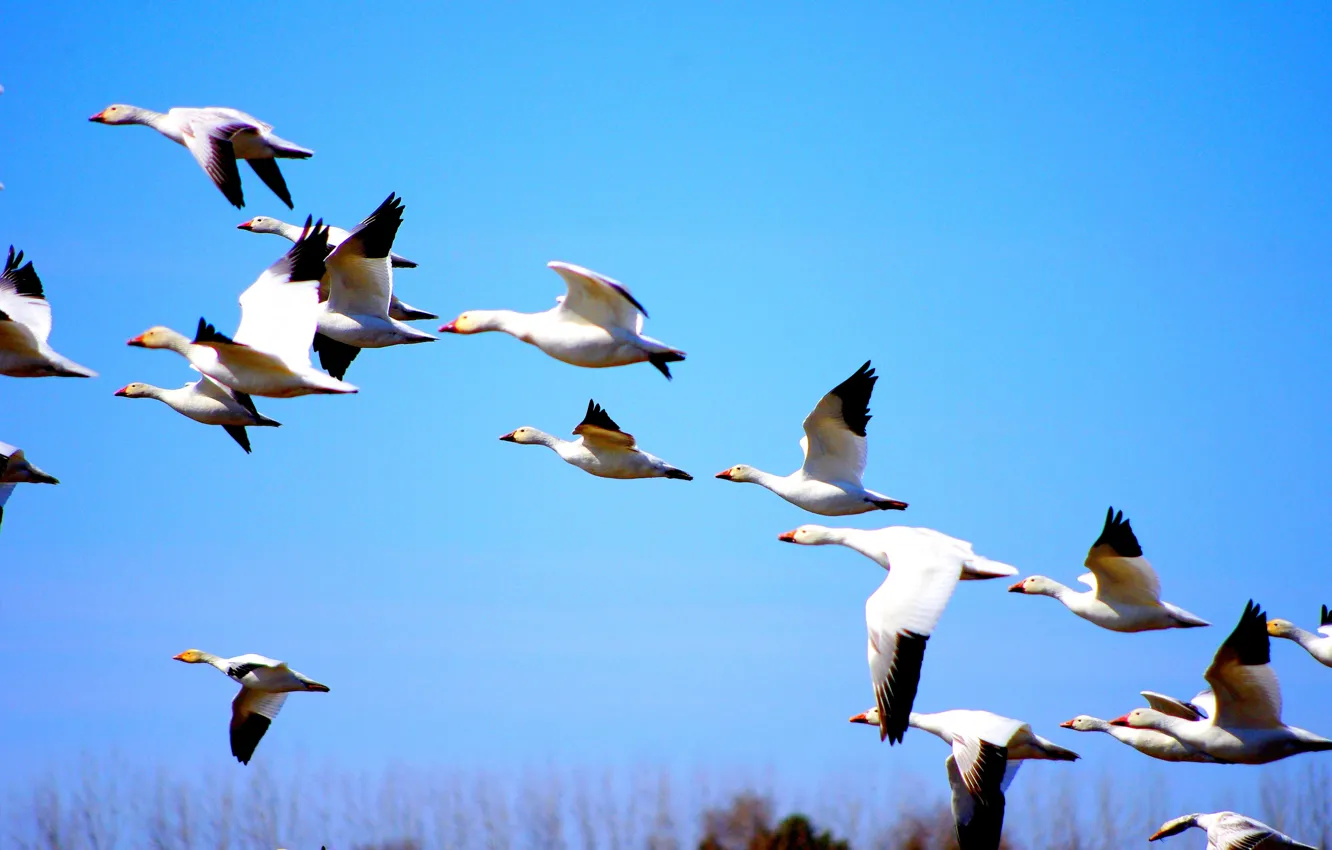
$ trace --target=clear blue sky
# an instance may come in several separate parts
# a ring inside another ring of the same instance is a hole
[[[0,777],[20,778],[92,751],[178,769],[227,764],[228,681],[169,659],[184,648],[279,656],[333,690],[292,699],[255,756],[274,767],[305,751],[369,769],[394,761],[475,765],[676,760],[806,771],[882,762],[942,780],[940,743],[917,734],[892,750],[844,719],[870,705],[862,605],[883,575],[851,551],[782,546],[775,535],[813,518],[762,490],[711,479],[734,462],[785,472],[799,464],[800,421],[819,396],[869,358],[879,368],[867,484],[911,503],[909,512],[847,519],[862,528],[899,520],[963,537],[987,555],[1071,583],[1110,503],[1126,510],[1172,601],[1216,622],[1214,629],[1132,636],[1099,631],[1050,600],[1007,595],[1001,582],[961,586],[929,647],[918,708],[982,707],[1025,719],[1087,758],[1059,775],[1141,767],[1147,760],[1108,739],[1053,728],[1078,712],[1115,717],[1146,687],[1187,696],[1249,597],[1308,627],[1332,592],[1325,555],[1330,407],[1332,11],[1317,4],[963,7],[680,4],[363,5],[283,2],[254,13],[186,5],[132,11],[107,4],[21,4],[7,10],[0,115],[0,240],[28,251],[49,290],[57,350],[102,372],[99,380],[0,380],[0,439],[22,446],[63,484],[21,489],[8,504],[0,551],[0,664],[11,691],[0,714]],[[284,428],[253,432],[254,454],[155,403],[111,396],[130,380],[178,387],[192,376],[178,356],[125,347],[124,340],[157,323],[189,330],[200,315],[233,329],[237,296],[285,246],[234,228],[250,215],[319,216],[350,227],[393,190],[407,202],[396,249],[421,264],[396,278],[403,298],[448,318],[467,308],[547,309],[563,286],[546,261],[570,260],[624,280],[651,312],[647,332],[689,352],[670,384],[647,366],[580,371],[498,334],[364,354],[349,371],[359,396],[258,402]],[[241,107],[317,155],[283,167],[298,209],[291,214],[245,169],[246,210],[233,210],[184,151],[144,128],[95,126],[85,119],[110,103]],[[696,474],[695,482],[595,480],[544,451],[495,439],[523,423],[564,434],[592,396],[654,453]],[[1332,673],[1286,642],[1273,647],[1291,722],[1331,735]],[[1200,807],[1252,786],[1256,769],[1179,767]]]

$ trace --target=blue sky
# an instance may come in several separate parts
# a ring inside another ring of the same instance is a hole
[[[307,752],[366,769],[394,762],[506,765],[651,761],[773,766],[793,774],[870,764],[942,778],[940,743],[916,734],[892,750],[844,718],[869,706],[862,603],[883,576],[851,551],[782,546],[775,535],[813,518],[762,490],[710,478],[734,462],[786,473],[799,464],[800,421],[819,396],[869,358],[878,369],[867,485],[912,503],[908,513],[849,518],[845,525],[922,524],[973,541],[979,552],[1071,583],[1110,503],[1128,512],[1170,600],[1218,624],[1189,632],[1124,636],[1095,629],[1050,600],[1007,595],[1001,582],[961,586],[930,645],[918,708],[982,707],[1025,719],[1087,758],[1072,771],[1133,770],[1147,760],[1110,740],[1053,728],[1076,713],[1118,716],[1144,687],[1187,696],[1249,597],[1308,627],[1332,594],[1320,549],[1327,525],[1332,229],[1329,207],[1332,12],[1318,5],[992,6],[631,4],[400,5],[392,9],[288,1],[253,15],[181,5],[131,13],[108,4],[33,4],[8,10],[0,108],[0,235],[34,259],[54,308],[56,349],[102,372],[99,380],[0,381],[0,433],[63,483],[19,490],[7,507],[0,557],[0,667],[25,695],[0,711],[0,777],[21,778],[88,752],[120,751],[172,769],[225,765],[229,682],[169,658],[187,647],[282,657],[333,692],[293,698],[255,756],[273,766]],[[404,299],[449,318],[467,308],[547,309],[563,286],[546,261],[574,261],[623,280],[652,313],[646,332],[689,352],[670,384],[648,366],[580,371],[497,334],[364,354],[349,371],[359,396],[259,401],[283,428],[254,432],[254,455],[155,402],[113,398],[130,380],[178,387],[192,375],[177,356],[125,347],[124,340],[154,324],[236,326],[236,297],[285,246],[234,228],[251,215],[318,216],[351,227],[394,190],[408,207],[395,249],[421,263],[396,277]],[[184,151],[144,128],[92,126],[86,117],[112,103],[241,107],[317,155],[283,167],[298,209],[291,214],[246,170],[246,210],[231,208]],[[695,482],[595,480],[538,449],[495,439],[522,424],[567,433],[593,396],[650,451],[697,475]],[[1290,722],[1327,734],[1332,673],[1286,642],[1273,647]],[[1258,770],[1174,767],[1200,807],[1252,789]]]

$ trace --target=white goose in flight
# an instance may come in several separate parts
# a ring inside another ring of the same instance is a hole
[[[248,764],[258,744],[281,709],[288,693],[301,691],[328,692],[329,688],[289,668],[284,662],[254,654],[246,654],[232,658],[225,658],[195,649],[189,649],[172,658],[187,663],[205,663],[215,667],[243,687],[233,700],[230,733],[231,753],[243,764]]]
[[[149,398],[159,400],[177,412],[201,424],[220,426],[240,445],[247,454],[251,452],[251,444],[246,428],[253,426],[278,427],[280,423],[258,412],[250,396],[231,389],[202,374],[198,380],[176,389],[167,389],[144,383],[133,382],[116,391],[114,396],[129,398]]]
[[[1149,729],[1140,729],[1113,724],[1109,721],[1087,715],[1080,715],[1062,723],[1060,727],[1082,732],[1102,732],[1153,758],[1170,762],[1217,762],[1214,758],[1189,747],[1167,734]],[[1190,703],[1149,691],[1142,691],[1149,706],[1166,714],[1192,721],[1204,719],[1215,710],[1214,697],[1210,691],[1203,691]]]
[[[293,243],[298,240],[302,232],[301,226],[264,216],[257,216],[237,226],[240,229],[256,233],[266,233],[279,235]],[[389,317],[399,321],[408,321],[438,319],[438,315],[413,307],[400,300],[395,291],[390,300]],[[343,228],[329,225],[328,245],[334,250],[351,234]],[[390,251],[389,257],[393,268],[416,268],[419,264]],[[327,301],[329,278],[327,274],[321,282],[320,293],[320,301]]]
[[[881,738],[893,744],[901,741],[912,717],[912,708],[919,683],[926,645],[960,578],[963,561],[975,557],[967,544],[930,529],[894,526],[881,540],[888,563],[888,573],[882,584],[866,601],[865,612],[868,636],[867,655]]]
[[[585,418],[572,431],[579,438],[570,442],[528,426],[521,427],[498,438],[503,441],[529,445],[543,445],[553,450],[566,462],[598,477],[619,479],[662,478],[692,480],[692,476],[659,458],[638,449],[633,435],[623,432],[601,406],[589,399]]]
[[[804,545],[841,545],[865,555],[885,569],[891,568],[886,547],[901,527],[892,526],[874,530],[847,528],[830,528],[818,525],[807,524],[777,536],[780,541]],[[970,555],[962,554],[961,580],[980,580],[1007,577],[1017,574],[1018,568],[974,554],[971,544],[926,528],[914,528],[915,532],[937,535]]]
[[[355,393],[358,388],[313,368],[308,352],[317,326],[320,309],[317,294],[317,281],[324,275],[327,231],[318,223],[240,295],[241,321],[233,339],[226,337],[201,318],[193,341],[168,327],[157,326],[128,341],[131,346],[172,350],[186,358],[194,368],[233,390],[248,395],[284,398],[316,393]]]
[[[951,790],[955,832],[961,850],[996,850],[1000,846],[1006,791],[1024,760],[1074,761],[1080,758],[1077,754],[1035,734],[1029,724],[986,711],[970,710],[954,710],[930,714],[912,712],[909,725],[935,735],[951,747],[952,751],[945,762]],[[849,719],[854,723],[880,725],[879,708],[875,707]]]
[[[224,107],[175,107],[164,113],[125,104],[114,104],[91,116],[90,121],[110,125],[138,124],[151,127],[166,137],[186,147],[228,201],[238,208],[245,206],[237,160],[245,160],[270,189],[291,209],[293,202],[277,162],[277,158],[304,159],[311,157],[314,152],[274,135],[272,126],[238,110]]]
[[[742,464],[731,467],[715,476],[728,481],[759,484],[789,502],[810,512],[826,516],[847,516],[877,510],[905,510],[908,504],[864,488],[862,480],[867,460],[866,426],[870,418],[869,401],[877,378],[868,360],[855,373],[824,396],[803,422],[805,434],[800,443],[805,455],[802,467],[789,475],[779,476]]]
[[[42,283],[31,262],[23,263],[24,255],[11,245],[5,265],[0,275],[0,375],[23,378],[42,377],[96,377],[97,373],[68,359],[53,350],[47,343],[52,325],[51,308],[45,297]]]
[[[30,463],[21,449],[6,443],[0,442],[0,523],[3,522],[4,506],[18,483],[59,484],[59,480]]]
[[[580,266],[553,260],[547,265],[563,278],[568,288],[567,295],[558,297],[555,308],[539,313],[522,313],[506,310],[471,310],[439,328],[441,332],[465,335],[493,331],[503,332],[537,347],[553,358],[577,366],[600,368],[648,362],[670,380],[669,363],[685,360],[685,353],[641,334],[647,311],[624,285],[615,280]]]
[[[319,354],[321,365],[335,378],[342,379],[349,365],[363,348],[376,348],[433,341],[437,339],[389,316],[393,285],[390,250],[402,221],[403,203],[393,193],[330,253],[325,259],[328,299],[319,301],[318,328],[312,344]]]
[[[1289,621],[1280,619],[1272,619],[1268,621],[1268,631],[1271,636],[1291,640],[1303,647],[1310,655],[1324,665],[1332,668],[1332,612],[1326,604],[1321,607],[1320,625],[1316,634],[1299,628]]]
[[[1084,563],[1091,571],[1078,578],[1092,590],[1079,592],[1044,576],[1032,576],[1011,586],[1011,592],[1054,597],[1075,614],[1103,628],[1121,632],[1138,632],[1174,628],[1190,628],[1210,625],[1207,621],[1160,599],[1160,579],[1145,557],[1128,520],[1111,507],[1108,511],[1102,532],[1091,548]]]
[[[1205,753],[1219,761],[1246,764],[1263,764],[1302,753],[1332,750],[1332,740],[1286,724],[1281,719],[1282,701],[1279,683],[1270,665],[1270,644],[1265,614],[1250,600],[1236,627],[1219,649],[1204,675],[1215,695],[1215,711],[1206,719],[1189,720],[1153,709],[1136,709],[1110,723],[1165,732],[1193,750]]]
[[[1197,813],[1184,816],[1168,821],[1147,840],[1151,842],[1179,834],[1191,828],[1203,829],[1208,837],[1207,850],[1277,850],[1281,848],[1293,848],[1297,850],[1320,850],[1316,846],[1298,842],[1289,836],[1252,818],[1230,811],[1207,813]]]

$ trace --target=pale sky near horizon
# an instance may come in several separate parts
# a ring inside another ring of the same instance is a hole
[[[1079,712],[1111,718],[1138,705],[1142,688],[1188,696],[1249,598],[1309,629],[1332,594],[1326,558],[1330,353],[1332,10],[1317,4],[1056,5],[792,4],[410,4],[379,7],[292,1],[251,14],[182,4],[128,12],[123,4],[26,4],[7,10],[0,113],[0,249],[12,242],[34,261],[54,310],[54,348],[102,373],[91,381],[0,379],[0,433],[63,483],[17,491],[0,528],[0,667],[12,689],[0,714],[0,786],[105,751],[174,770],[235,769],[225,733],[233,685],[214,671],[170,661],[184,648],[278,656],[333,690],[291,698],[254,757],[276,770],[302,752],[370,771],[395,762],[501,766],[646,762],[765,765],[794,776],[881,762],[944,784],[941,743],[917,732],[893,749],[845,718],[870,706],[862,605],[883,574],[850,550],[782,546],[775,535],[814,518],[758,488],[713,480],[715,472],[741,461],[784,474],[799,465],[800,421],[822,394],[871,358],[881,377],[871,404],[869,486],[911,503],[909,511],[828,521],[830,525],[922,524],[973,542],[980,553],[1072,584],[1109,504],[1126,511],[1171,600],[1215,627],[1135,636],[1100,631],[1050,600],[1006,594],[1004,581],[961,585],[928,648],[917,709],[986,708],[1026,720],[1085,760],[1030,771],[1066,777],[1142,769],[1147,759],[1108,738],[1056,728]],[[234,229],[254,214],[355,224],[393,190],[407,203],[395,250],[421,263],[395,277],[402,298],[449,319],[466,308],[547,309],[564,286],[544,263],[566,259],[623,280],[651,313],[645,332],[689,353],[669,383],[648,366],[580,371],[498,333],[364,353],[348,371],[357,396],[257,401],[283,428],[252,431],[254,455],[155,402],[113,398],[131,380],[176,387],[193,378],[181,358],[123,344],[155,323],[189,331],[200,316],[233,330],[238,293],[286,248],[283,240]],[[232,209],[185,151],[145,128],[94,126],[86,117],[116,101],[149,107],[233,105],[317,154],[282,166],[297,207],[289,211],[245,168],[246,209]],[[524,423],[561,435],[575,426],[593,397],[645,448],[697,476],[693,482],[595,480],[541,450],[495,439]],[[1332,673],[1289,642],[1273,642],[1289,722],[1332,737]],[[1166,765],[1184,809],[1253,796],[1258,768]]]

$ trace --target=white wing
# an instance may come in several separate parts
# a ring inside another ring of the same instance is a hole
[[[243,208],[244,202],[241,181],[232,139],[240,132],[255,132],[255,127],[245,121],[205,114],[197,110],[182,123],[182,141],[198,163],[233,205]]]
[[[607,329],[618,328],[638,332],[642,326],[642,317],[647,312],[624,285],[615,280],[579,266],[558,261],[553,261],[547,264],[565,280],[569,293],[559,304],[558,309],[576,314],[584,320]]]
[[[880,719],[881,738],[891,736],[898,741],[904,733],[919,680],[926,641],[934,629],[960,577],[960,564],[956,558],[941,553],[937,544],[923,536],[914,535],[892,540],[885,548],[890,570],[883,583],[866,601],[866,618],[868,634],[868,661]]]
[[[233,713],[230,727],[231,753],[241,762],[247,764],[259,742],[266,732],[272,720],[276,718],[286,698],[286,693],[269,693],[243,687],[232,703]]]
[[[1216,707],[1213,717],[1213,724],[1222,728],[1244,728],[1268,729],[1281,727],[1282,700],[1279,683],[1270,663],[1270,646],[1265,614],[1250,600],[1236,628],[1219,649],[1204,675],[1215,695]]]
[[[1203,719],[1206,715],[1196,709],[1201,707],[1163,694],[1142,690],[1141,695],[1146,699],[1150,708],[1168,715],[1192,721]]]
[[[8,316],[10,320],[25,326],[39,345],[46,342],[49,337],[52,322],[50,305],[45,299],[42,284],[31,262],[23,264],[24,252],[16,252],[11,245],[4,270],[0,277],[0,312]]]
[[[316,225],[315,229],[296,243],[289,252],[265,271],[239,298],[243,316],[233,341],[277,356],[293,369],[310,368],[309,348],[317,327],[319,308],[317,283],[324,271],[324,257],[327,251],[327,231]]]
[[[954,755],[950,755],[945,762],[951,793],[951,805],[957,842],[961,848],[999,848],[1005,805],[1004,790],[993,791],[979,797],[970,791]],[[1021,762],[1009,762],[1014,765]]]
[[[392,193],[380,206],[345,238],[327,257],[326,263],[330,276],[328,310],[346,315],[365,315],[387,318],[392,292],[391,248],[402,219],[403,205]]]
[[[1095,580],[1095,584],[1080,579],[1094,588],[1098,599],[1111,600],[1134,604],[1155,605],[1160,603],[1160,580],[1150,563],[1142,556],[1142,550],[1128,520],[1111,508],[1108,512],[1102,533],[1090,549],[1085,562]]]
[[[820,481],[850,483],[859,488],[867,462],[866,425],[870,417],[868,407],[874,384],[877,380],[867,361],[858,371],[823,397],[803,422],[805,437],[800,441],[805,457],[802,468],[806,474]]]
[[[1223,812],[1214,817],[1211,825],[1207,830],[1209,841],[1223,850],[1253,850],[1269,839],[1276,838],[1286,841],[1290,841],[1289,837],[1254,819],[1232,812]]]

